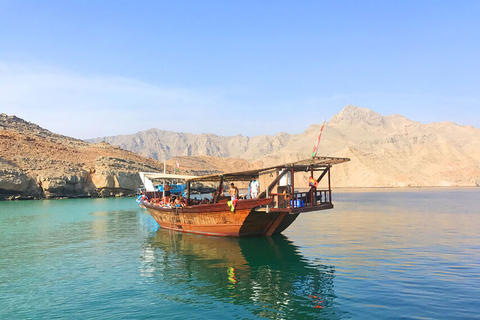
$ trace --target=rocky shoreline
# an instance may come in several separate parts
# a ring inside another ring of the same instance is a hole
[[[129,196],[135,196],[137,188],[142,184],[138,171],[158,172],[163,171],[163,164],[155,160],[142,157],[136,154],[105,143],[90,144],[80,140],[56,134],[17,117],[0,113],[0,200],[46,199]]]
[[[104,142],[92,144],[76,139],[56,134],[17,117],[4,114],[0,114],[0,200],[27,200],[50,199],[83,198],[131,197],[136,195],[137,188],[141,187],[142,183],[138,172],[163,172],[164,164],[152,159],[143,157],[135,153],[116,147]],[[219,173],[219,171],[191,170],[185,170],[184,174],[197,175]],[[197,193],[210,193],[213,189],[208,186],[197,185]],[[167,164],[166,169],[169,173],[174,171],[174,164]]]

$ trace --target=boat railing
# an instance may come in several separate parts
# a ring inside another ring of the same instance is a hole
[[[301,207],[315,206],[319,206],[326,203],[331,203],[331,190],[316,190],[314,191],[299,192],[294,194],[293,198],[290,202],[290,207],[296,208]]]
[[[289,207],[288,200],[290,196],[290,194],[286,193],[269,193],[269,196],[273,197],[273,204],[274,208],[287,208]]]
[[[311,206],[319,206],[326,203],[331,203],[331,190],[314,190],[316,191],[297,192],[293,195],[293,199],[290,199],[291,193],[269,193],[269,197],[270,196],[274,197],[274,202],[273,204],[275,208],[295,208]],[[313,202],[312,199],[312,194],[313,196]]]

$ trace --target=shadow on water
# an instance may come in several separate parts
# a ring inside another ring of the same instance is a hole
[[[143,248],[143,275],[155,282],[165,284],[182,292],[189,292],[188,296],[192,296],[192,302],[201,304],[203,300],[225,302],[242,307],[254,316],[279,319],[283,318],[288,319],[319,318],[338,319],[343,317],[335,305],[334,281],[335,271],[333,266],[311,262],[303,257],[296,246],[287,237],[280,235],[264,238],[220,238],[170,232],[161,228],[154,236],[148,239]]]

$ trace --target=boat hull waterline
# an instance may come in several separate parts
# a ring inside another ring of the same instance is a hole
[[[287,210],[268,210],[259,207],[271,204],[273,198],[265,198],[263,199],[250,199],[238,201],[234,213],[226,203],[208,204],[189,207],[177,208],[166,208],[154,205],[144,201],[142,203],[151,215],[162,228],[175,231],[215,236],[228,236],[237,237],[260,236],[269,236],[276,233],[280,233],[288,227],[295,220],[299,213],[292,213]]]

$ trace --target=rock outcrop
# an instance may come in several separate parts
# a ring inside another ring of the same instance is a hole
[[[0,114],[0,199],[29,199],[87,197],[133,195],[141,184],[138,171],[156,171],[163,170],[163,164],[151,159],[144,158],[136,154],[105,143],[92,144],[76,139],[58,135],[17,117]]]

